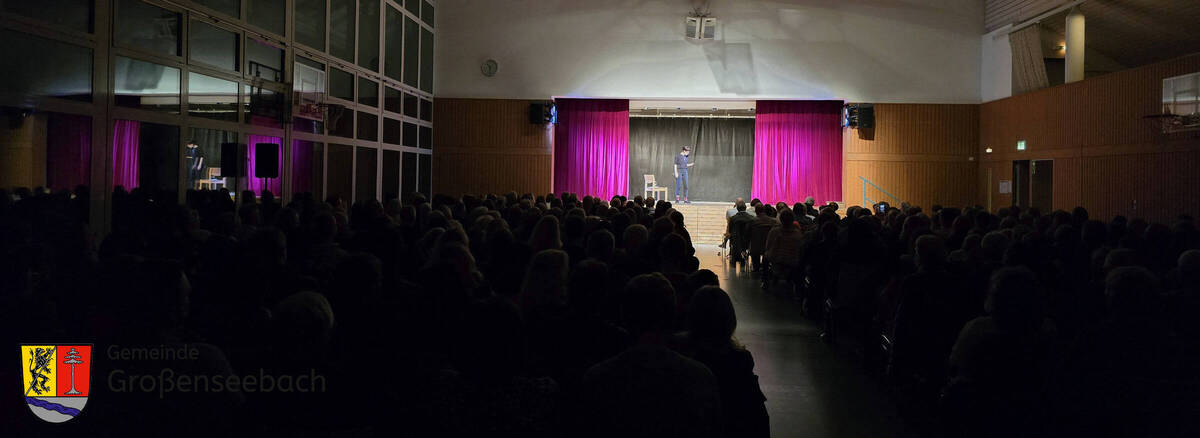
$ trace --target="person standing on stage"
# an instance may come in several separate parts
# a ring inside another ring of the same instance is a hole
[[[204,151],[193,141],[188,141],[185,152],[185,158],[187,162],[188,172],[188,178],[187,185],[189,188],[198,189],[199,187],[198,183],[204,175],[203,174],[205,159]]]
[[[675,156],[674,163],[674,173],[676,180],[676,194],[675,198],[676,202],[680,202],[681,183],[683,194],[683,203],[690,204],[688,199],[689,185],[689,168],[695,164],[689,162],[690,148],[687,146],[683,146],[681,152]]]

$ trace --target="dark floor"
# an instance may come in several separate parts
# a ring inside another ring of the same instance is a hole
[[[800,306],[782,285],[770,291],[763,290],[758,279],[741,265],[736,266],[718,254],[719,247],[703,245],[696,247],[702,269],[710,269],[720,277],[721,287],[731,295],[739,322],[735,336],[753,355],[760,384],[767,398],[766,406],[770,416],[772,437],[890,437],[907,435],[893,402],[884,391],[884,385],[873,378],[854,360],[852,354],[831,348],[819,339],[820,327],[802,316]]]

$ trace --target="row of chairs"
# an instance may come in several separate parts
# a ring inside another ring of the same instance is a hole
[[[863,272],[863,267],[847,264],[827,267],[829,272],[808,272],[802,267],[798,272],[784,271],[774,267],[765,257],[767,237],[774,225],[747,221],[739,224],[730,224],[728,228],[728,249],[725,255],[735,262],[747,262],[759,276],[763,289],[769,288],[774,282],[783,281],[788,282],[794,298],[802,302],[805,313],[822,323],[824,341],[833,342],[836,336],[850,336],[859,342],[868,341],[864,347],[876,355],[889,355],[891,348],[891,339],[884,333],[875,341],[869,333],[880,333],[869,317],[860,313],[870,310],[869,299],[882,285],[878,284],[876,272]]]

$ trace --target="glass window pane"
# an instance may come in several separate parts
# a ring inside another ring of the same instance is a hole
[[[352,146],[336,144],[330,144],[327,153],[327,166],[326,195],[327,199],[339,199],[349,204],[352,200],[354,150]]]
[[[92,53],[90,49],[8,30],[0,30],[0,58],[5,61],[0,63],[0,90],[19,95],[46,96],[85,101],[92,101]]]
[[[185,182],[188,189],[199,190],[203,189],[216,190],[226,188],[232,191],[237,189],[232,185],[235,181],[232,175],[222,174],[222,144],[239,142],[239,135],[235,132],[198,128],[191,128],[184,152],[184,164],[187,174]],[[234,161],[237,157],[227,157]]]
[[[378,84],[374,81],[364,78],[359,78],[358,81],[359,86],[358,93],[358,103],[374,107],[378,107]]]
[[[245,99],[245,112],[246,116],[245,123],[257,126],[262,126],[276,128],[283,128],[282,122],[284,118],[284,94],[274,90],[256,86],[244,85]]]
[[[420,16],[420,4],[421,0],[404,0],[405,9],[406,9],[415,16]],[[398,5],[401,2],[397,1]]]
[[[402,92],[393,88],[384,86],[384,108],[388,111],[398,113],[402,113]]]
[[[37,1],[23,0],[7,0],[0,2],[0,8],[6,12],[42,21],[55,26],[74,31],[91,33],[93,29],[93,7],[92,0],[41,0]]]
[[[419,143],[419,147],[426,149],[432,149],[432,127],[422,126],[419,129],[420,138]]]
[[[427,121],[432,121],[432,101],[424,99],[420,99],[420,119]]]
[[[188,114],[192,116],[237,122],[238,118],[238,86],[236,82],[215,78],[189,71],[188,92]]]
[[[358,51],[358,65],[373,71],[379,71],[379,0],[359,0],[359,28]]]
[[[253,0],[247,3],[247,17],[249,23],[282,36],[285,32],[286,0]]]
[[[180,103],[180,69],[128,58],[117,56],[114,63],[114,90],[116,105],[178,114]]]
[[[405,17],[404,22],[404,51],[403,82],[408,85],[414,87],[418,87],[419,59],[420,26],[409,17]]]
[[[293,132],[299,132],[315,134],[324,134],[324,123],[321,121],[305,118],[297,117],[293,117]]]
[[[294,140],[292,151],[292,194],[309,193],[314,194],[314,200],[322,200],[321,188],[324,176],[324,147],[323,143],[300,140]]]
[[[265,191],[278,195],[282,193],[282,139],[274,136],[263,136],[250,134],[246,136],[247,154],[247,174],[245,190],[250,190],[258,197]]]
[[[300,56],[296,56],[295,61],[298,63],[312,68],[317,70],[324,71],[325,69],[325,64],[311,59]]]
[[[431,156],[428,154],[418,154],[419,161],[418,172],[418,191],[423,194],[429,199],[432,197],[431,190],[431,183],[432,179],[431,168]]]
[[[385,150],[383,152],[382,178],[381,183],[383,198],[385,202],[399,197],[398,192],[400,188],[400,169],[401,151]]]
[[[120,0],[117,5],[116,22],[114,29],[114,38],[118,45],[141,49],[154,54],[173,56],[180,56],[180,30],[181,14],[136,0]]]
[[[348,138],[353,138],[355,133],[354,126],[355,112],[350,109],[343,108],[331,110],[327,125],[330,135]]]
[[[378,116],[375,114],[363,112],[358,112],[357,115],[357,138],[361,140],[375,141],[377,140],[378,124]]]
[[[240,18],[240,0],[192,0],[193,2],[207,7],[213,10],[236,18]]]
[[[355,0],[331,0],[330,7],[330,43],[329,53],[348,62],[354,62],[355,48]]]
[[[421,16],[422,20],[427,24],[433,28],[435,23],[434,11],[434,7],[431,3],[427,2],[423,2]]]
[[[326,7],[325,0],[296,0],[294,14],[295,38],[296,42],[321,51],[325,51],[325,29]]]
[[[403,97],[404,115],[410,117],[415,118],[419,118],[419,98],[416,96],[411,94],[405,93]]]
[[[355,202],[377,199],[376,192],[376,178],[378,169],[377,164],[377,149],[364,147],[357,147],[357,154],[355,186]]]
[[[239,48],[239,37],[237,33],[225,30],[200,21],[193,20],[190,25],[189,36],[189,57],[192,62],[199,62],[210,66],[233,71],[237,71],[239,66],[238,56]]]
[[[284,50],[272,46],[250,38],[246,45],[247,57],[247,76],[251,78],[261,78],[269,81],[278,82],[283,82],[283,70]]]
[[[338,69],[331,67],[329,77],[329,96],[353,102],[354,100],[354,74]]]
[[[402,201],[406,203],[412,202],[412,196],[417,190],[417,154],[409,152],[404,152],[403,156],[401,174],[401,193]]]
[[[153,197],[163,191],[167,193],[170,202],[175,202],[179,181],[180,162],[179,127],[128,120],[114,120],[113,133],[112,156],[113,186],[121,186],[128,190],[141,187]]]
[[[385,22],[386,33],[385,34],[385,59],[384,72],[386,76],[398,81],[402,80],[403,42],[403,14],[398,10],[388,5],[386,13]]]
[[[403,146],[418,147],[418,126],[410,123],[403,123]]]
[[[22,187],[26,188],[45,187],[54,191],[73,190],[78,186],[90,186],[90,173],[92,142],[92,117],[41,111],[36,111],[22,117],[5,120],[0,127],[0,188]],[[10,107],[0,107],[0,114],[21,115],[26,109]],[[87,216],[83,215],[80,219],[87,221]]]
[[[383,127],[383,142],[389,144],[402,145],[402,122],[398,120],[385,117]]]
[[[325,110],[319,105],[323,100],[326,92],[324,65],[302,57],[297,57],[294,68],[293,91],[296,97],[293,115],[293,126],[295,131],[322,134],[324,127]]]
[[[433,88],[434,50],[433,46],[434,42],[434,34],[429,30],[422,28],[421,33],[420,79],[420,89],[428,93],[433,93]]]

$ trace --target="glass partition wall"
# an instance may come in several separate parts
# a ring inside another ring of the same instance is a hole
[[[5,169],[0,188],[38,187],[90,196],[87,216],[95,231],[108,230],[114,191],[134,191],[176,202],[184,200],[189,190],[228,190],[232,197],[250,189],[259,197],[265,190],[286,200],[300,193],[350,203],[364,199],[407,198],[414,192],[430,193],[435,0],[60,0],[32,8],[21,2],[0,2],[0,36],[9,43],[0,45],[0,73],[9,79],[0,84],[0,106],[9,121],[0,132],[0,153]]]

